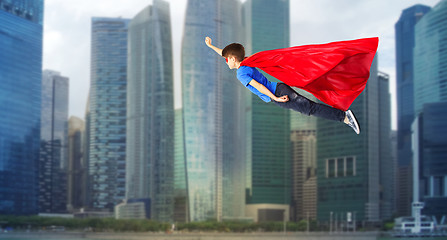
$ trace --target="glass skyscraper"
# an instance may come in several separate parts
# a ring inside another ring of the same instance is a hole
[[[439,221],[442,216],[447,214],[446,204],[447,202],[447,193],[446,189],[447,183],[446,157],[447,155],[446,150],[447,142],[445,137],[447,126],[446,122],[447,83],[447,17],[447,1],[443,0],[433,7],[416,25],[416,38],[414,52],[414,94],[415,100],[414,111],[420,118],[417,128],[420,137],[413,147],[413,151],[419,152],[419,161],[420,169],[419,173],[420,196],[421,201],[426,203],[422,213],[426,215],[436,216]]]
[[[316,180],[316,156],[317,152],[316,145],[316,128],[317,118],[313,116],[309,116],[290,110],[290,121],[291,157],[292,161],[291,166],[291,196],[291,218],[295,221],[299,221],[308,217],[311,219],[316,219],[317,195]],[[317,101],[317,99],[311,94],[303,90],[297,89],[298,93],[313,101]]]
[[[425,104],[418,118],[413,125],[413,132],[417,133],[418,138],[414,139],[413,150],[419,153],[417,156],[419,165],[419,184],[420,188],[419,197],[420,201],[426,203],[421,213],[428,216],[435,216],[439,222],[442,217],[447,215],[447,165],[445,160],[447,159],[447,138],[445,137],[447,134],[447,102],[441,102]]]
[[[189,221],[188,204],[187,186],[186,163],[185,154],[184,135],[183,112],[181,108],[179,109],[175,109],[175,117],[174,140],[174,201],[174,222],[184,222]]]
[[[36,214],[38,210],[38,168],[40,141],[41,91],[42,65],[43,0],[36,0],[32,1],[24,0],[7,1],[0,1],[0,130],[0,214]]]
[[[418,22],[415,29],[416,39],[414,50],[414,99],[415,97],[414,110],[415,114],[419,114],[422,110],[424,104],[434,102],[447,101],[447,17],[447,1],[441,1],[437,5]]]
[[[113,211],[114,206],[125,198],[125,190],[126,170],[125,166],[126,148],[126,98],[127,76],[127,36],[129,20],[120,18],[92,18],[91,41],[91,69],[90,104],[89,108],[90,112],[89,131],[90,131],[89,170],[91,190],[91,208],[96,210]]]
[[[87,167],[84,156],[84,144],[83,146],[85,131],[85,124],[83,120],[74,116],[70,116],[68,123],[69,124],[68,131],[68,175],[67,180],[68,184],[67,199],[67,208],[69,212],[75,212],[84,207],[85,206],[86,184],[86,167]]]
[[[68,151],[67,147],[68,141],[68,111],[69,79],[63,76],[58,72],[48,70],[44,70],[42,76],[42,102],[41,125],[41,143],[39,167],[39,213],[61,213],[67,211],[67,185],[68,163]]]
[[[392,155],[391,142],[392,137],[391,132],[391,98],[389,88],[389,82],[390,78],[388,74],[379,71],[377,78],[378,78],[379,93],[378,91],[379,111],[379,154],[380,174],[379,178],[380,184],[380,220],[390,220],[393,214],[396,213],[395,204],[395,186],[394,182],[395,174],[395,159]]]
[[[366,88],[353,103],[350,108],[355,114],[361,129],[360,135],[356,135],[347,125],[340,123],[319,118],[317,120],[317,175],[318,189],[317,220],[326,221],[344,216],[345,221],[348,212],[355,216],[358,221],[376,222],[380,220],[380,180],[381,134],[389,133],[391,129],[382,129],[387,125],[382,123],[381,114],[389,114],[389,109],[380,109],[380,101],[390,101],[388,93],[388,99],[379,99],[385,97],[379,92],[387,90],[382,89],[378,79],[377,60],[377,55],[371,66],[369,81]]]
[[[221,0],[212,1],[188,0],[185,21],[185,25],[182,46],[182,87],[185,149],[185,155],[187,163],[187,181],[191,222],[209,219],[218,219],[240,217],[244,215],[243,168],[242,150],[243,132],[241,114],[243,107],[241,94],[242,86],[236,78],[236,73],[227,68],[226,61],[203,43],[206,36],[212,37],[213,45],[222,48],[233,42],[241,42],[240,2],[236,0],[225,1]]]
[[[402,11],[402,13],[398,21],[395,25],[396,47],[396,77],[397,111],[397,125],[398,129],[397,138],[398,176],[399,176],[397,192],[398,192],[398,215],[409,215],[411,203],[411,161],[412,157],[411,146],[411,125],[415,117],[414,110],[414,95],[413,91],[414,87],[413,50],[415,43],[415,25],[426,13],[430,11],[430,7],[422,5],[416,5]]]
[[[246,184],[246,193],[247,215],[254,217],[260,211],[266,211],[275,215],[275,211],[283,211],[283,209],[268,211],[272,207],[264,204],[279,204],[287,209],[291,199],[290,178],[291,161],[290,156],[290,110],[280,108],[272,103],[266,103],[245,88],[244,93],[246,97],[245,103],[246,127],[246,159],[247,163]],[[242,16],[244,20],[246,51],[247,56],[260,51],[290,47],[290,33],[289,0],[248,0],[244,3]],[[279,81],[264,73],[270,81],[277,82]],[[268,212],[263,221],[270,220]],[[301,117],[297,113],[295,117]]]
[[[129,25],[129,30],[127,106],[126,174],[126,199],[150,199],[150,207],[151,219],[167,222],[173,221],[174,191],[174,127],[172,43],[169,7],[167,2],[160,0],[154,0],[153,5],[149,5],[134,17]]]

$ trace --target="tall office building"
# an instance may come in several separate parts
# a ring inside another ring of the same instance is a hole
[[[38,210],[38,168],[40,141],[41,91],[42,65],[43,0],[30,1],[24,0],[0,1],[0,135],[0,183],[0,214],[36,214]]]
[[[85,132],[83,138],[83,156],[86,168],[85,174],[84,179],[85,177],[85,186],[84,184],[85,191],[84,204],[85,210],[91,210],[92,208],[92,176],[90,173],[90,163],[89,165],[90,159],[89,155],[90,149],[90,123],[91,119],[90,104],[90,94],[89,92],[88,96],[84,118],[85,120]]]
[[[91,47],[91,74],[90,97],[90,126],[89,173],[91,180],[91,207],[96,210],[113,212],[114,206],[125,198],[125,190],[126,170],[125,166],[126,140],[126,97],[127,75],[127,36],[129,20],[120,18],[92,18]]]
[[[61,76],[59,72],[44,69],[42,77],[42,90],[41,137],[41,144],[39,166],[39,212],[44,213],[59,213],[67,211],[67,185],[68,163],[68,151],[67,147],[68,141],[68,108],[69,78]]]
[[[127,106],[126,172],[126,199],[150,199],[150,218],[159,221],[169,222],[173,220],[174,158],[174,126],[172,43],[169,8],[169,4],[162,0],[154,0],[152,5],[148,6],[135,16],[129,24],[129,30]]]
[[[416,100],[414,106],[414,111],[417,115],[422,111],[424,104],[443,101],[447,101],[447,25],[447,20],[445,17],[447,13],[447,1],[444,0],[439,3],[417,23],[415,30],[416,38],[414,50],[414,97]]]
[[[415,31],[416,37],[414,52],[414,96],[416,100],[414,106],[414,111],[419,117],[419,124],[415,123],[416,127],[415,131],[419,132],[419,145],[416,140],[413,150],[419,153],[420,176],[421,196],[421,201],[425,202],[425,206],[421,213],[436,216],[440,221],[440,217],[447,214],[445,206],[447,202],[446,198],[447,194],[446,188],[447,184],[447,172],[445,166],[446,153],[445,148],[446,115],[447,89],[447,17],[447,1],[443,0],[433,7],[416,25]]]
[[[399,214],[398,201],[398,180],[399,172],[398,174],[397,151],[397,130],[392,130],[391,133],[391,145],[390,143],[391,149],[391,156],[393,164],[394,174],[393,178],[392,183],[394,186],[394,190],[393,197],[394,199],[392,208],[395,210],[393,211],[396,215]]]
[[[292,209],[292,219],[298,221],[309,217],[316,220],[316,203],[317,199],[316,192],[316,143],[317,141],[315,128],[306,130],[304,129],[291,131],[292,159],[292,201],[291,205]],[[307,200],[305,205],[305,199]]]
[[[86,184],[86,177],[87,167],[85,159],[83,155],[84,150],[84,146],[85,124],[83,120],[74,116],[70,116],[68,123],[68,189],[67,198],[68,196],[67,208],[69,212],[76,212],[85,206]]]
[[[182,46],[182,86],[185,151],[185,155],[187,163],[187,180],[190,217],[191,221],[197,221],[209,219],[215,219],[219,221],[225,218],[236,218],[244,216],[244,190],[242,185],[243,179],[243,161],[241,152],[243,139],[241,94],[242,86],[237,80],[235,72],[228,69],[224,59],[203,44],[206,36],[212,37],[214,45],[222,48],[233,42],[241,42],[241,29],[240,2],[236,0],[225,1],[221,0],[212,1],[188,0]]]
[[[189,214],[187,185],[186,164],[185,153],[184,134],[183,113],[181,108],[179,109],[175,109],[175,116],[174,139],[174,201],[174,222],[185,222],[189,221]]]
[[[291,195],[290,182],[290,129],[289,110],[280,108],[271,103],[265,103],[259,97],[244,89],[246,97],[245,105],[246,125],[244,131],[246,131],[246,159],[247,163],[246,184],[246,215],[257,221],[282,220],[284,212],[288,216]],[[246,55],[248,56],[259,51],[289,47],[289,21],[289,0],[248,0],[244,3],[242,15],[244,20]],[[276,78],[264,74],[271,81],[277,82]]]
[[[435,216],[439,223],[447,214],[447,166],[445,162],[447,158],[447,138],[445,137],[447,133],[447,101],[442,102],[430,103],[425,104],[413,125],[413,150],[419,166],[419,201],[424,203],[425,207],[421,210],[423,215],[431,216]]]
[[[389,88],[389,75],[380,71],[378,74],[379,95],[378,99],[379,103],[379,142],[380,186],[380,220],[391,220],[393,214],[396,213],[394,208],[395,198],[394,196],[395,190],[394,180],[395,176],[395,163],[392,155],[391,128],[391,98]]]
[[[377,55],[371,66],[369,81],[366,88],[353,103],[350,108],[355,114],[360,125],[361,131],[360,135],[356,135],[348,126],[336,122],[318,118],[317,123],[317,151],[318,207],[317,220],[322,221],[330,221],[331,217],[345,220],[349,212],[359,221],[374,222],[380,221],[380,163],[387,160],[380,160],[383,150],[380,141],[383,134],[389,133],[392,129],[386,129],[387,124],[381,121],[389,121],[380,116],[384,114],[389,114],[389,109],[380,109],[382,101],[390,101],[389,97],[384,96],[380,93],[382,89],[378,79],[377,60]],[[379,99],[384,97],[388,99]]]
[[[291,157],[292,161],[291,180],[292,180],[291,191],[292,198],[291,205],[291,216],[292,220],[297,221],[304,219],[316,219],[317,209],[317,184],[316,171],[317,167],[316,162],[316,156],[317,152],[316,145],[316,128],[317,118],[301,114],[290,110],[291,144]],[[300,89],[296,89],[300,94],[313,101],[317,101],[317,99],[311,94]]]
[[[414,93],[413,49],[415,45],[415,25],[426,13],[430,11],[430,7],[418,4],[404,10],[395,26],[396,46],[396,82],[398,131],[397,140],[398,173],[399,177],[397,190],[398,194],[398,215],[410,215],[410,208],[412,199],[411,186],[412,188],[411,165],[412,154],[411,149],[411,125],[415,117],[414,110]]]

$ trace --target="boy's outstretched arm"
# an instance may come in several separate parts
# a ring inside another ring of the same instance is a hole
[[[285,102],[289,101],[288,96],[286,95],[280,97],[276,97],[270,90],[260,83],[253,79],[248,83],[255,88],[260,92],[268,96],[273,100],[277,102]]]
[[[206,45],[212,49],[218,54],[221,56],[222,56],[222,49],[220,49],[212,45],[212,41],[211,38],[207,37],[206,36],[205,41]]]

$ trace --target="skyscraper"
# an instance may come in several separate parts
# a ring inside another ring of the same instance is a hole
[[[68,191],[67,195],[68,200],[67,205],[68,211],[73,212],[77,211],[85,206],[86,184],[86,174],[87,168],[85,159],[83,155],[84,150],[84,144],[83,146],[85,131],[85,125],[83,120],[74,116],[69,117],[68,140]]]
[[[447,20],[445,17],[447,14],[447,1],[443,0],[436,5],[416,24],[415,31],[416,36],[414,52],[414,97],[416,100],[414,106],[414,111],[419,119],[419,124],[414,122],[415,127],[414,131],[421,137],[413,143],[413,151],[418,153],[420,172],[419,178],[421,201],[425,202],[425,206],[421,213],[432,216],[436,216],[439,219],[447,214],[447,209],[445,208],[447,201],[447,171],[445,161],[447,155],[446,150],[446,142],[445,134],[447,127],[446,121],[447,83]]]
[[[353,103],[350,108],[355,114],[360,125],[361,131],[360,135],[354,134],[350,128],[339,123],[319,118],[317,120],[317,154],[318,204],[317,217],[319,221],[327,221],[344,216],[345,221],[348,212],[360,221],[375,222],[380,221],[380,161],[381,151],[380,136],[391,129],[385,129],[386,124],[382,124],[383,119],[381,117],[382,111],[386,112],[390,109],[379,109],[382,95],[378,78],[377,61],[377,55],[371,66],[369,81],[366,88]],[[382,101],[389,101],[389,93],[387,98]]]
[[[240,2],[236,0],[225,1],[221,0],[212,1],[188,0],[182,46],[182,87],[185,149],[185,155],[187,163],[187,180],[190,214],[191,221],[197,221],[209,219],[218,219],[240,217],[244,215],[244,190],[242,185],[243,179],[243,162],[241,154],[243,132],[241,116],[242,106],[241,92],[242,88],[241,84],[237,81],[235,72],[229,70],[222,57],[217,56],[215,52],[205,46],[204,41],[206,36],[212,37],[214,46],[223,47],[233,42],[241,42]]]
[[[114,206],[125,198],[125,185],[126,119],[126,97],[127,75],[127,33],[129,20],[120,18],[92,18],[91,61],[90,107],[90,131],[89,170],[91,190],[91,207],[96,210],[107,211],[113,211]]]
[[[291,178],[292,182],[291,191],[292,198],[291,207],[291,216],[294,221],[298,221],[304,219],[316,219],[317,209],[317,181],[316,172],[317,168],[316,157],[317,152],[316,145],[316,127],[317,119],[313,116],[307,116],[290,110],[291,140],[291,155],[292,163]],[[297,89],[300,94],[313,101],[317,101],[313,95],[302,90]]]
[[[84,189],[85,187],[85,192],[84,205],[86,210],[90,210],[92,207],[92,176],[89,171],[90,171],[90,163],[89,165],[90,159],[89,155],[90,147],[90,125],[91,120],[90,103],[90,94],[88,94],[88,98],[87,100],[85,113],[84,118],[85,116],[85,132],[83,138],[83,156],[86,168],[86,170],[84,174],[85,182]]]
[[[184,222],[189,221],[189,214],[187,185],[186,164],[185,154],[184,133],[182,109],[175,109],[174,147],[174,161],[175,159],[174,168],[174,222]]]
[[[63,76],[58,72],[48,70],[44,70],[42,77],[42,95],[41,132],[41,144],[39,166],[39,212],[44,213],[59,213],[67,211],[67,188],[68,154],[67,143],[68,145],[68,107],[69,79]]]
[[[43,21],[43,0],[30,1],[24,0],[0,1],[0,135],[0,183],[0,214],[36,214],[38,210],[38,168],[40,140],[41,90],[42,68],[42,43]]]
[[[419,201],[424,202],[425,206],[422,210],[422,214],[429,216],[435,216],[439,222],[443,217],[447,216],[447,191],[446,187],[447,177],[447,167],[445,160],[447,157],[447,138],[445,137],[447,133],[447,101],[442,102],[430,103],[425,104],[413,125],[413,132],[415,136],[413,140],[413,152],[418,153],[415,157],[419,166]]]
[[[292,204],[293,209],[292,214],[293,220],[298,221],[304,219],[308,216],[314,220],[316,217],[316,203],[317,199],[316,192],[316,143],[317,141],[315,128],[306,130],[304,129],[291,131],[292,151]],[[306,206],[304,199],[308,198],[309,200]]]
[[[413,91],[414,87],[413,50],[415,43],[415,25],[426,13],[430,11],[430,7],[418,4],[402,11],[402,13],[398,21],[395,25],[396,45],[396,67],[397,121],[398,132],[397,134],[398,148],[397,152],[398,156],[398,173],[399,177],[397,190],[398,192],[398,215],[410,215],[411,197],[411,161],[412,157],[411,146],[411,124],[415,117],[414,110],[414,95]]]
[[[394,182],[395,174],[395,166],[394,157],[392,156],[391,143],[391,104],[390,100],[391,98],[389,88],[389,75],[380,71],[378,74],[378,82],[379,90],[378,94],[379,108],[379,145],[380,183],[380,220],[390,220],[392,216],[396,212],[394,207],[395,199],[394,195],[395,191],[395,186]]]
[[[133,18],[129,25],[129,29],[127,111],[126,169],[126,199],[150,199],[150,207],[151,219],[168,222],[173,221],[174,191],[174,126],[172,44],[169,8],[169,4],[161,0],[154,0],[152,5],[145,8]]]
[[[289,211],[289,205],[291,197],[290,186],[290,135],[289,110],[280,108],[271,103],[267,104],[246,89],[244,89],[246,100],[245,112],[246,118],[246,159],[247,163],[246,184],[246,194],[247,216],[253,217],[256,221],[263,221],[274,220],[286,210]],[[246,55],[248,56],[259,51],[289,47],[289,21],[289,0],[248,0],[244,3],[242,16],[244,20]],[[261,212],[265,213],[263,218],[255,217]],[[270,81],[277,81],[276,79],[265,74]]]
[[[414,110],[415,114],[419,114],[422,110],[424,104],[443,101],[447,101],[447,25],[447,20],[445,17],[447,13],[447,1],[440,1],[440,2],[418,22],[415,28],[415,33],[416,37],[414,51],[414,97],[416,100],[414,104]]]

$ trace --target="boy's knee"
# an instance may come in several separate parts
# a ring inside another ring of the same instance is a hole
[[[299,100],[298,97],[299,99],[299,95],[296,93],[290,93],[292,94],[288,94],[290,100],[294,101]]]

